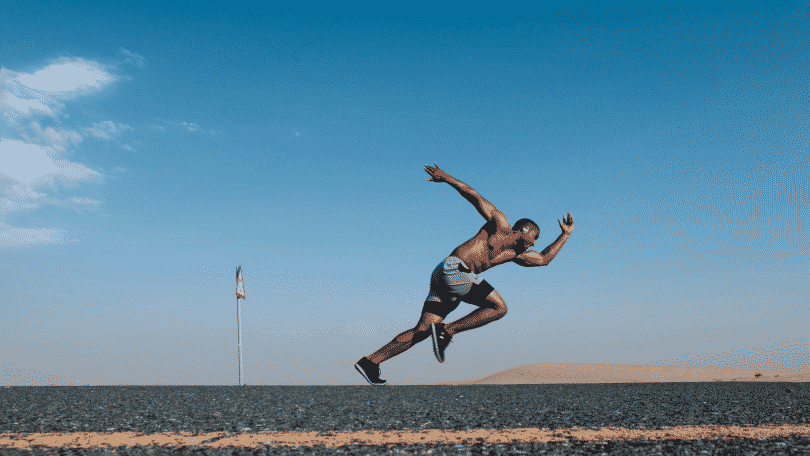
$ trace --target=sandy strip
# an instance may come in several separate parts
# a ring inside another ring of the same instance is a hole
[[[810,424],[797,425],[736,426],[680,426],[661,429],[630,429],[607,427],[596,430],[584,428],[559,429],[554,431],[535,428],[524,428],[505,430],[480,430],[458,431],[449,430],[387,431],[268,432],[234,434],[226,433],[212,433],[195,436],[190,433],[173,433],[142,435],[134,433],[64,433],[0,434],[0,448],[30,448],[37,446],[52,448],[86,448],[132,446],[168,446],[172,447],[193,446],[216,448],[231,446],[237,447],[280,446],[306,446],[323,445],[329,447],[337,447],[349,445],[424,444],[438,444],[507,443],[519,443],[575,441],[610,441],[636,439],[663,440],[711,440],[736,438],[759,439],[795,436],[810,437]]]
[[[619,364],[585,364],[579,363],[569,364],[547,363],[545,364],[527,364],[502,371],[481,379],[436,383],[442,385],[503,384],[565,384],[681,382],[762,382],[777,383],[810,382],[810,372],[766,369],[750,369],[711,367],[635,365]]]

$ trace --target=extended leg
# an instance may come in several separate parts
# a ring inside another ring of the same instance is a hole
[[[415,328],[406,331],[398,335],[390,342],[369,356],[366,357],[373,362],[379,364],[407,350],[416,344],[430,337],[430,324],[443,321],[443,317],[423,310],[420,319]]]
[[[366,357],[371,361],[378,364],[402,353],[418,343],[430,337],[430,333],[429,329],[417,332],[416,329],[410,329],[395,337],[393,340],[372,354]]]

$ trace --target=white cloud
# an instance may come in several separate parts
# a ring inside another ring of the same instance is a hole
[[[39,112],[46,115],[51,116],[55,115],[54,111],[49,107],[37,99],[20,99],[8,90],[0,90],[0,109],[7,108],[13,109],[22,116],[29,116]]]
[[[27,87],[42,92],[47,92],[60,97],[68,97],[77,92],[82,92],[92,88],[98,88],[110,82],[114,79],[113,75],[103,70],[101,65],[94,62],[89,62],[82,59],[62,59],[62,60],[32,74],[21,73],[16,75],[16,80]]]
[[[44,200],[48,197],[45,194],[34,191],[28,185],[22,184],[12,184],[2,187],[0,194],[0,216],[13,212],[27,210],[35,209],[39,207],[41,201],[35,200]],[[0,218],[0,224],[4,222]]]
[[[59,170],[52,158],[48,156],[47,149],[35,144],[31,144],[21,141],[4,139],[0,138],[0,173],[24,184],[28,184],[36,179]]]
[[[124,132],[133,128],[123,124],[118,124],[111,121],[104,121],[99,123],[92,123],[93,126],[88,128],[84,128],[84,131],[92,136],[100,139],[109,140],[121,135]]]
[[[43,129],[37,121],[33,121],[28,124],[27,130],[20,128],[19,133],[20,137],[24,139],[27,143],[38,144],[53,147],[61,151],[72,143],[74,146],[83,141],[83,137],[75,131],[49,126]]]
[[[63,59],[56,61],[42,69],[31,73],[23,73],[4,68],[0,69],[0,112],[10,124],[15,125],[20,117],[29,117],[37,115],[44,115],[57,118],[65,106],[59,101],[90,94],[115,80],[115,76],[107,71],[105,67],[98,63],[81,59]]]
[[[63,229],[33,228],[21,228],[12,226],[3,221],[2,216],[12,212],[38,209],[42,204],[52,203],[59,204],[64,202],[50,200],[46,194],[34,191],[30,185],[19,183],[14,183],[10,185],[3,185],[0,181],[0,247],[22,247],[41,244],[60,244],[66,242],[67,231]],[[84,198],[72,198],[66,202],[81,206],[86,210],[94,210],[98,202]]]
[[[99,183],[104,179],[102,174],[89,168],[83,164],[71,162],[67,160],[54,160],[54,163],[58,169],[56,172],[47,174],[38,178],[31,182],[34,187],[46,185],[53,187],[57,187],[57,180],[63,187],[70,188],[77,188],[79,182],[84,181]]]
[[[23,247],[45,244],[62,244],[67,242],[66,230],[62,229],[32,228],[17,228],[9,225],[0,220],[0,246]]]
[[[101,202],[85,197],[75,196],[63,199],[36,190],[41,187],[78,188],[80,183],[97,183],[104,180],[103,174],[83,164],[69,161],[60,156],[71,154],[69,148],[82,142],[84,138],[81,133],[56,125],[41,126],[41,118],[57,123],[71,117],[61,112],[67,108],[63,102],[81,96],[91,95],[117,79],[104,65],[92,61],[62,58],[31,73],[16,72],[5,68],[0,69],[0,118],[4,119],[16,136],[0,138],[0,246],[25,246],[67,242],[66,229],[13,227],[2,219],[11,212],[35,210],[45,205],[52,205],[81,212],[87,210],[97,210]],[[112,140],[132,127],[104,120],[84,130],[87,135],[106,140]],[[133,54],[126,57],[136,62],[141,61]],[[8,136],[8,130],[2,129],[4,136]]]
[[[122,148],[128,151],[133,152],[135,151],[135,149],[128,145],[123,145]]]

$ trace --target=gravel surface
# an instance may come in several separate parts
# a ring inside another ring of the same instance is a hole
[[[331,431],[449,429],[453,430],[535,428],[553,429],[614,427],[651,429],[683,425],[721,425],[810,424],[810,383],[725,383],[674,383],[417,386],[203,386],[15,387],[0,389],[0,432],[16,433],[134,432],[147,434],[175,432],[204,433],[226,431],[229,435],[262,431]],[[647,440],[453,445],[430,444],[381,447],[358,445],[337,448],[279,447],[266,446],[255,448],[190,446],[182,448],[119,447],[114,449],[1,449],[2,455],[61,454],[208,454],[532,454],[810,454],[810,437],[787,438],[666,441]]]

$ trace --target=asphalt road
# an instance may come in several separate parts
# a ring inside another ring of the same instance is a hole
[[[810,383],[671,383],[419,386],[196,386],[22,387],[0,388],[0,451],[3,455],[58,454],[489,454],[755,454],[810,454]],[[10,438],[48,434],[79,436],[89,433],[134,433],[138,435],[163,435],[183,432],[190,436],[219,435],[193,444],[181,443],[154,446],[111,443],[104,446],[40,445],[17,449],[8,444]],[[639,438],[598,437],[583,440],[570,433],[574,429],[594,430],[608,428],[646,432],[693,426],[715,426],[719,429],[755,428],[772,429],[791,425],[801,426],[799,434],[742,438],[717,434],[685,436],[670,431],[664,438],[652,438],[650,434],[638,434]],[[393,437],[386,446],[359,441],[342,446],[314,445],[247,444],[247,437],[268,431],[295,432],[305,431],[327,436],[350,432],[385,431]],[[458,443],[428,438],[422,443],[397,442],[395,436],[421,431],[505,431],[525,428],[561,435],[561,439],[534,442],[480,438]]]

